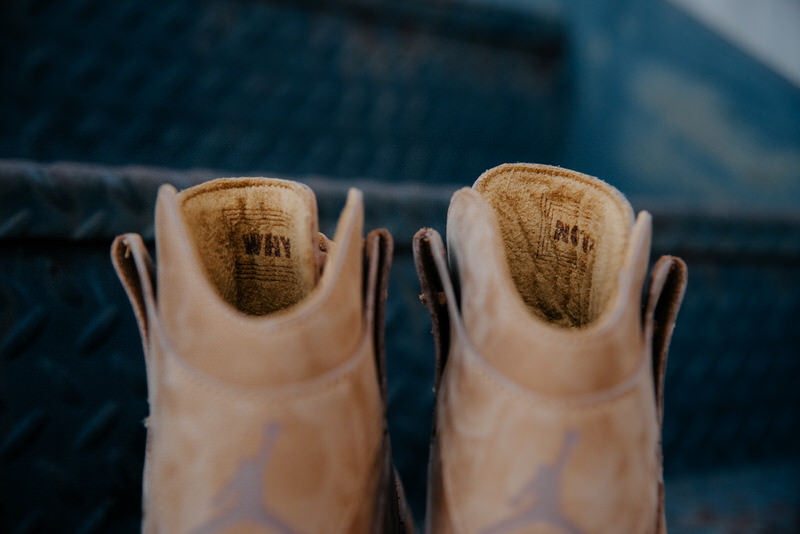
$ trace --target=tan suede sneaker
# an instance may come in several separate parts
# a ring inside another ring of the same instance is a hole
[[[425,301],[431,313],[437,347],[437,399],[429,478],[428,533],[499,533],[622,534],[665,532],[661,475],[660,428],[664,369],[669,340],[686,282],[685,264],[678,258],[664,257],[655,265],[643,312],[642,289],[649,263],[651,216],[643,211],[634,219],[632,208],[618,191],[598,179],[556,167],[519,164],[503,165],[484,173],[472,188],[455,192],[448,212],[447,231],[449,263],[439,234],[424,228],[415,237],[414,252]]]
[[[161,186],[156,207],[157,296],[152,286],[153,272],[148,254],[138,234],[118,236],[112,247],[112,260],[134,307],[144,344],[150,408],[144,478],[144,533],[308,533],[405,532],[411,526],[393,469],[385,416],[386,391],[383,346],[384,301],[392,250],[391,235],[381,230],[362,238],[363,212],[361,192],[351,189],[332,242],[318,233],[316,200],[308,186],[275,179],[246,178],[215,180],[179,193],[170,185]]]

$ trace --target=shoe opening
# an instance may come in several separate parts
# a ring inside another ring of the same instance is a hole
[[[609,306],[617,291],[618,277],[624,258],[633,218],[632,208],[621,194],[609,185],[595,178],[553,167],[520,164],[502,166],[487,172],[475,183],[475,188],[492,207],[498,221],[511,276],[522,299],[533,314],[548,322],[565,327],[583,327],[598,319]]]
[[[302,300],[314,287],[318,278],[318,255],[316,205],[312,192],[305,186],[278,180],[254,179],[218,179],[180,193],[181,214],[194,247],[210,281],[224,300],[243,313],[254,315],[266,315],[286,308]]]

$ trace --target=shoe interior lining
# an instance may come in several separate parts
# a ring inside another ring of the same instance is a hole
[[[498,221],[511,276],[522,299],[534,314],[551,323],[566,327],[583,327],[596,320],[608,306],[617,289],[619,271],[622,264],[632,221],[632,211],[627,202],[616,190],[596,179],[559,170],[512,166],[483,177],[475,186],[494,210]]]
[[[209,278],[223,299],[242,312],[251,315],[265,315],[289,307],[304,298],[314,287],[317,276],[314,239],[316,235],[315,216],[316,205],[310,192],[299,186],[270,183],[265,184],[263,180],[247,179],[216,188],[213,182],[206,188],[191,190],[191,195],[181,197],[181,212],[192,241]]]

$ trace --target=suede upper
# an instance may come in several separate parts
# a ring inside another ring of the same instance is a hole
[[[379,484],[394,484],[387,458],[384,407],[375,354],[375,306],[364,307],[361,192],[351,189],[333,241],[327,243],[327,264],[319,277],[324,256],[319,249],[315,203],[309,189],[290,182],[262,179],[222,179],[179,193],[170,186],[162,186],[157,205],[158,299],[154,297],[147,270],[147,253],[137,235],[121,236],[116,242],[111,255],[134,305],[145,342],[150,410],[144,485],[144,533],[263,532],[303,533],[376,531],[374,503],[378,502]]]
[[[431,456],[427,531],[435,533],[655,533],[661,526],[660,422],[655,399],[650,340],[642,321],[641,294],[649,260],[651,216],[642,212],[634,222],[631,207],[616,190],[594,178],[553,167],[519,164],[501,166],[486,172],[472,188],[455,193],[448,213],[447,258],[439,235],[431,230],[418,233],[415,253],[431,259],[417,258],[424,291],[441,291],[440,299],[426,297],[434,322],[442,368],[438,382],[435,427]],[[437,310],[436,300],[442,301],[447,311]]]

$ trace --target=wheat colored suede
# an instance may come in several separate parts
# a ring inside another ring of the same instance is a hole
[[[664,361],[669,338],[685,285],[685,265],[676,259],[662,319],[669,324],[657,326],[659,335],[653,336],[652,312],[643,321],[641,299],[650,250],[650,215],[641,212],[634,222],[625,213],[633,213],[621,195],[596,179],[558,168],[519,164],[489,170],[477,183],[483,189],[487,174],[507,181],[498,191],[531,191],[524,182],[541,180],[543,189],[578,192],[573,198],[586,199],[580,188],[592,188],[590,207],[579,201],[578,217],[592,226],[596,258],[606,266],[589,275],[605,286],[599,291],[604,297],[591,296],[583,302],[594,310],[580,315],[589,321],[561,322],[561,313],[545,321],[549,314],[531,309],[531,304],[552,298],[548,295],[525,298],[522,267],[508,252],[515,228],[526,224],[512,221],[503,232],[491,204],[476,190],[464,189],[454,195],[448,214],[448,260],[439,235],[431,230],[422,230],[415,238],[415,254],[425,297],[434,322],[440,361],[429,479],[429,499],[425,531],[436,533],[664,533],[661,474],[660,419],[654,386],[663,377],[663,367],[655,378],[651,361],[655,336],[665,342],[658,345]],[[665,268],[657,270],[649,308],[656,309],[664,285]],[[561,239],[560,229],[544,228],[544,238]],[[546,270],[541,259],[534,256],[529,268]],[[582,287],[583,281],[573,276],[568,292]],[[615,235],[610,239],[600,233],[607,225]],[[613,258],[601,258],[611,241]],[[524,211],[524,202],[517,198],[515,209]],[[599,212],[606,223],[593,224]]]
[[[329,241],[326,265],[320,280],[299,301],[282,310],[264,315],[248,315],[234,308],[215,286],[200,257],[180,210],[181,196],[195,194],[191,189],[179,194],[170,186],[162,186],[157,205],[158,296],[152,288],[149,258],[139,235],[119,236],[112,247],[112,258],[133,305],[145,345],[150,410],[143,494],[143,533],[265,532],[304,533],[395,531],[384,526],[397,518],[384,518],[376,503],[405,513],[405,503],[391,501],[398,498],[385,423],[385,393],[382,389],[382,347],[375,316],[382,318],[383,294],[389,259],[377,257],[379,252],[391,255],[390,236],[382,234],[389,247],[371,247],[368,289],[363,287],[363,210],[360,192],[351,189],[333,241]],[[302,231],[316,248],[316,213],[302,212],[311,205],[300,201],[298,217],[308,222]],[[254,179],[214,181],[203,190],[252,187]],[[260,186],[283,187],[287,183],[277,180],[256,180]]]

